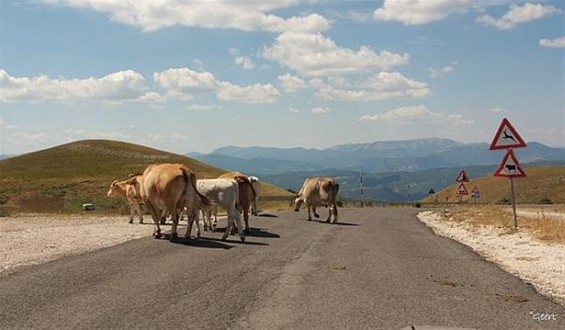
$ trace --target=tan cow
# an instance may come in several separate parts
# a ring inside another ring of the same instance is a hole
[[[199,204],[209,205],[210,201],[196,190],[196,176],[189,168],[182,164],[163,163],[159,164],[149,165],[145,170],[140,180],[134,178],[131,182],[140,184],[140,190],[141,196],[148,210],[151,214],[155,224],[154,238],[161,238],[161,229],[159,225],[161,220],[170,215],[173,223],[171,229],[171,241],[177,237],[177,229],[180,213],[185,207],[190,221],[198,214]],[[185,237],[190,237],[191,226],[188,225]]]
[[[330,222],[330,219],[333,213],[333,218],[332,225],[338,222],[338,212],[336,203],[336,199],[339,188],[339,184],[334,179],[325,177],[314,177],[305,179],[304,183],[297,196],[294,202],[294,211],[298,212],[303,202],[307,206],[308,212],[308,220],[311,220],[311,208],[315,217],[319,219],[319,215],[316,212],[316,207],[319,206],[329,207],[329,215],[325,222]]]
[[[139,217],[139,223],[143,223],[143,217],[140,206],[141,200],[141,196],[137,185],[133,184],[129,182],[134,176],[130,176],[130,179],[120,180],[114,180],[111,184],[107,194],[108,197],[119,197],[123,198],[130,207],[130,217],[129,224],[133,223],[134,216],[137,213]]]
[[[231,179],[235,179],[238,183],[239,189],[239,203],[238,209],[242,210],[245,224],[244,232],[249,234],[249,211],[255,200],[256,193],[250,180],[248,176],[239,172],[229,172],[221,175],[217,178]]]

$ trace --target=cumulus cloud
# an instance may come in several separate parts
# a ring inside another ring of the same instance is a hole
[[[417,25],[426,24],[435,21],[441,20],[455,13],[462,13],[478,4],[473,0],[389,0],[385,0],[382,7],[375,10],[373,18],[380,21],[397,21],[407,25]]]
[[[194,94],[205,93],[214,93],[218,99],[225,101],[232,101],[240,103],[272,103],[277,101],[280,93],[273,85],[269,84],[266,85],[256,84],[248,86],[239,86],[223,81],[217,80],[214,75],[208,72],[200,72],[192,70],[188,68],[175,68],[155,73],[154,78],[159,85],[167,90],[167,95],[173,97],[181,99],[192,99]]]
[[[323,115],[328,113],[332,110],[327,107],[317,107],[311,110],[312,114]]]
[[[433,78],[439,78],[444,76],[453,72],[455,72],[455,65],[456,67],[457,63],[455,60],[448,65],[438,69],[434,68],[429,68],[430,76]]]
[[[123,24],[133,26],[147,32],[177,25],[192,27],[211,28],[226,28],[247,31],[254,31],[258,30],[274,32],[295,31],[324,31],[330,28],[331,22],[319,14],[313,13],[308,15],[283,18],[269,13],[273,11],[290,7],[297,5],[301,1],[289,0],[265,1],[239,1],[223,0],[193,1],[179,0],[157,1],[124,0],[116,1],[84,0],[39,0],[44,4],[49,5],[91,10],[104,13],[113,21]]]
[[[448,123],[456,125],[467,125],[475,123],[471,120],[467,120],[458,114],[445,115],[431,111],[422,105],[417,106],[403,107],[388,111],[382,114],[368,115],[363,115],[358,119],[363,122],[379,121],[404,125],[409,125],[425,123],[435,123],[439,124],[444,123]]]
[[[232,101],[240,103],[260,104],[267,103],[273,103],[277,101],[281,93],[271,84],[264,85],[256,84],[244,87],[231,84],[232,83],[222,82],[217,92],[217,96],[220,100],[227,101]]]
[[[499,20],[489,15],[483,15],[477,18],[477,22],[481,23],[488,26],[493,26],[501,30],[506,30],[511,29],[520,24],[525,23],[546,17],[560,12],[560,10],[554,7],[549,5],[525,3],[524,5],[511,4],[508,12],[503,15]]]
[[[506,114],[510,112],[511,111],[498,107],[494,107],[488,110],[493,113],[503,114]]]
[[[377,101],[397,98],[422,97],[430,95],[430,91],[426,84],[412,79],[407,78],[398,72],[381,72],[363,81],[352,83],[346,83],[342,80],[338,80],[340,85],[350,85],[353,87],[348,89],[341,88],[331,83],[331,80],[326,80],[319,78],[310,79],[310,85],[317,90],[316,96],[326,100],[349,101]]]
[[[148,87],[144,78],[141,74],[130,70],[116,72],[100,78],[91,77],[84,79],[75,79],[53,78],[43,75],[32,77],[15,77],[11,76],[4,70],[0,70],[0,100],[4,102],[11,101],[40,101],[45,100],[68,101],[73,101],[89,99],[95,99],[116,102],[130,100],[136,100],[146,97],[154,97],[154,95],[147,95]]]
[[[236,57],[235,58],[235,63],[239,66],[246,70],[251,70],[255,68],[255,65],[253,61],[249,57],[245,56],[238,56]]]
[[[292,74],[286,73],[288,74],[280,75],[278,78],[284,90],[289,93],[293,93],[298,91],[299,89],[303,89],[308,87],[307,83],[302,79],[296,76],[290,75]]]
[[[310,77],[317,76],[326,76],[359,73],[381,69],[388,69],[409,63],[410,55],[406,53],[398,54],[386,51],[377,52],[366,46],[362,46],[357,50],[338,47],[335,42],[319,33],[307,33],[285,32],[278,36],[272,46],[263,49],[263,55],[266,59],[271,60],[294,70],[301,75]]]
[[[565,36],[562,36],[557,38],[551,39],[540,39],[539,44],[541,47],[556,48],[565,48]]]

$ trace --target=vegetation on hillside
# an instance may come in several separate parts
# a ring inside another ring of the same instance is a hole
[[[513,178],[516,203],[527,204],[565,204],[565,166],[540,166],[525,168],[526,178]],[[471,203],[475,202],[471,197],[471,191],[475,186],[479,191],[478,203],[497,204],[506,204],[510,203],[510,199],[509,179],[489,175],[477,178],[470,178],[470,182],[465,184],[469,193],[462,198],[463,203]],[[456,198],[455,191],[459,184],[452,185],[433,195],[431,195],[421,201],[424,203],[434,203],[455,202]]]
[[[71,143],[7,159],[0,160],[0,215],[27,212],[54,212],[71,213],[82,212],[82,203],[91,203],[95,205],[95,212],[130,212],[123,201],[105,196],[110,184],[115,179],[127,178],[129,174],[142,172],[149,164],[160,163],[181,163],[186,165],[196,174],[197,178],[215,178],[226,171],[184,156],[129,143],[104,140],[85,140]],[[262,196],[290,195],[286,191],[262,182]]]

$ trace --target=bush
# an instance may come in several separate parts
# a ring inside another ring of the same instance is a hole
[[[552,199],[546,198],[542,198],[539,202],[541,204],[543,204],[550,205],[554,203],[550,200]]]
[[[500,199],[497,203],[503,205],[507,205],[511,204],[509,199],[505,198]]]

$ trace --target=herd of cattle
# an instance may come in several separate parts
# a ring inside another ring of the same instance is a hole
[[[171,218],[172,222],[171,233],[171,240],[177,237],[177,228],[182,212],[187,213],[188,225],[185,237],[190,238],[193,223],[196,219],[196,236],[200,237],[201,231],[199,217],[202,213],[204,230],[215,229],[217,221],[217,211],[219,207],[227,213],[227,225],[222,240],[226,240],[229,234],[237,232],[242,242],[245,238],[245,233],[249,233],[249,213],[257,216],[257,206],[260,190],[259,178],[252,176],[248,176],[238,172],[227,172],[214,179],[197,179],[193,171],[183,164],[162,163],[150,165],[142,173],[130,175],[127,179],[112,181],[107,196],[122,197],[130,206],[130,222],[132,224],[136,213],[139,218],[139,222],[143,224],[143,215],[140,204],[145,204],[146,209],[150,213],[155,224],[154,237],[159,239],[162,235],[160,225],[164,224],[167,217]],[[311,220],[311,211],[317,219],[316,207],[322,206],[329,207],[329,213],[326,222],[337,223],[338,219],[338,212],[336,202],[339,185],[334,179],[324,177],[306,178],[302,187],[294,200],[294,210],[298,212],[302,204],[306,205],[308,212],[308,220]],[[245,228],[241,222],[241,214],[244,218]]]

